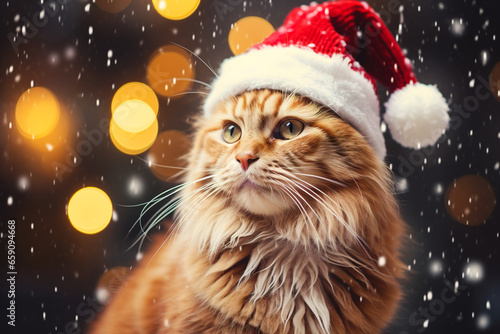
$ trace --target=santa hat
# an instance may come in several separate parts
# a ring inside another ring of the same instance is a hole
[[[204,105],[204,112],[208,117],[223,99],[251,90],[265,88],[298,94],[330,108],[365,137],[379,157],[383,159],[386,153],[384,139],[380,126],[380,109],[376,91],[375,78],[392,93],[386,105],[385,120],[394,139],[404,146],[414,148],[433,145],[447,128],[449,120],[447,102],[435,86],[418,83],[409,60],[405,58],[399,46],[377,13],[364,2],[354,1],[333,1],[318,5],[302,6],[293,10],[287,17],[282,27],[262,42],[245,53],[225,60],[220,68],[220,74],[213,84],[213,88]]]

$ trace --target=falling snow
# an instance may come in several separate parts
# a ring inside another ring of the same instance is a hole
[[[134,81],[150,85],[152,74],[147,71],[148,62],[159,47],[175,43],[187,48],[195,80],[186,94],[173,97],[157,95],[159,106],[157,116],[159,133],[172,129],[188,132],[220,63],[232,54],[228,40],[229,31],[239,19],[249,16],[263,17],[278,29],[286,12],[305,1],[296,0],[228,1],[201,1],[199,10],[185,20],[167,20],[159,15],[152,2],[134,2],[118,13],[106,12],[97,1],[76,1],[60,6],[52,1],[52,12],[41,7],[51,1],[26,2],[9,0],[0,3],[0,10],[5,17],[6,37],[11,32],[20,40],[15,51],[9,38],[3,38],[0,83],[0,138],[2,158],[0,196],[2,217],[16,220],[18,287],[17,296],[19,332],[59,333],[66,331],[66,324],[76,323],[81,331],[90,321],[87,313],[78,310],[93,310],[90,302],[105,304],[113,297],[110,289],[96,288],[101,275],[115,266],[135,267],[151,245],[147,237],[142,249],[127,250],[142,233],[140,223],[133,225],[142,212],[140,205],[177,184],[156,176],[147,152],[128,156],[117,149],[109,133],[113,95],[125,83]],[[425,0],[416,2],[401,0],[393,9],[391,2],[369,2],[379,13],[404,50],[404,66],[411,67],[418,79],[427,84],[437,84],[450,107],[451,123],[438,145],[414,150],[395,144],[392,132],[384,121],[384,104],[392,93],[378,85],[382,121],[380,125],[387,147],[386,163],[395,182],[393,190],[400,204],[401,214],[408,226],[403,261],[411,279],[403,282],[404,298],[397,317],[387,333],[498,333],[500,318],[498,314],[500,261],[497,249],[500,238],[498,200],[500,192],[500,46],[498,39],[500,6],[498,2],[465,1],[453,3]],[[17,100],[25,90],[46,85],[58,98],[60,117],[53,132],[40,140],[20,136],[15,113]],[[98,235],[83,235],[68,223],[67,203],[75,191],[88,185],[106,190],[112,200],[111,225]],[[455,191],[457,179],[465,175],[481,176],[489,186],[471,193],[474,183]],[[461,223],[457,217],[468,217],[491,212],[480,224],[471,227]],[[372,261],[380,268],[388,269],[393,254],[378,255]],[[229,6],[222,17],[213,7],[220,2]],[[178,86],[187,69],[181,69],[171,81]],[[0,236],[3,243],[7,234],[7,226],[2,222]],[[352,65],[360,69],[368,67],[361,58]],[[442,314],[431,313],[440,304],[446,305]],[[418,327],[411,323],[413,311],[417,313]],[[367,43],[366,34],[359,30],[360,42]],[[492,208],[483,205],[492,193]],[[168,2],[159,0],[159,8],[165,10]],[[163,325],[168,328],[174,323],[165,318]],[[38,20],[48,21],[45,26],[36,27]],[[162,82],[166,91],[172,91],[172,85]],[[317,44],[306,42],[307,47],[316,48]],[[343,39],[342,48],[352,47]],[[419,314],[425,308],[430,316]],[[362,201],[370,199],[361,192]],[[370,57],[364,49],[361,57]],[[359,297],[359,303],[371,302]],[[363,98],[359,92],[352,98]]]

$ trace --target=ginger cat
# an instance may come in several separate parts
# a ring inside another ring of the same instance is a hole
[[[361,134],[332,111],[301,96],[264,89],[249,91],[220,103],[211,118],[200,116],[195,126],[195,140],[188,158],[188,168],[171,236],[157,241],[91,329],[92,334],[163,333],[187,334],[198,333],[379,333],[389,322],[395,311],[401,294],[397,279],[403,275],[403,265],[399,259],[400,243],[404,228],[393,193],[392,175]]]

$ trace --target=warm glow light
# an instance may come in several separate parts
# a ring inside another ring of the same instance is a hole
[[[22,94],[17,103],[15,113],[16,124],[20,133],[27,138],[32,139],[37,139],[42,138],[50,134],[55,128],[59,120],[60,112],[60,108],[59,103],[55,95],[48,89],[41,87],[33,87]]]
[[[92,187],[88,187],[80,189],[71,198],[68,205],[68,216],[70,221],[74,228],[83,233],[90,234],[94,234],[103,230],[110,222],[112,216],[113,210],[111,201],[105,192],[98,188]]]
[[[132,155],[136,155],[141,153],[147,150],[155,141],[156,137],[158,133],[158,122],[156,118],[154,120],[152,124],[146,129],[140,132],[129,132],[124,130],[116,124],[116,122],[113,117],[110,124],[110,136],[113,143],[120,151],[126,154]]]
[[[100,9],[106,12],[112,13],[116,13],[121,11],[128,7],[131,2],[131,0],[95,0],[95,2]]]
[[[78,122],[78,118],[74,115],[71,115],[62,103],[60,106],[60,113],[58,122],[54,130],[42,138],[34,140],[28,139],[23,136],[19,135],[19,142],[29,163],[37,167],[37,171],[42,172],[48,177],[59,176],[64,169],[63,165],[72,168],[79,162],[84,155],[90,154],[93,149],[94,145],[87,140],[88,128],[81,131],[81,137],[77,138],[73,135],[76,133],[75,126]],[[78,155],[77,161],[73,160],[74,156]],[[101,134],[102,137],[98,139],[104,140],[104,134]],[[96,130],[91,131],[96,132]]]
[[[138,83],[131,83],[120,88],[115,95],[112,104],[113,116],[110,123],[110,136],[114,145],[122,152],[127,154],[134,155],[139,154],[147,150],[154,142],[158,133],[158,122],[156,116],[158,109],[158,102],[154,93],[148,86]],[[148,101],[134,99],[126,99],[133,96],[141,97]],[[117,106],[115,105],[122,100],[126,100]],[[138,94],[137,92],[143,92]]]
[[[101,275],[97,284],[96,291],[96,296],[100,303],[105,304],[109,303],[114,294],[115,294],[127,278],[131,271],[129,267],[114,267]]]
[[[496,201],[495,194],[489,181],[482,177],[477,175],[466,175],[457,179],[449,186],[445,195],[445,204],[449,215],[459,222],[466,225],[478,225],[483,223],[489,218],[493,211]]]
[[[500,62],[498,62],[494,67],[491,72],[490,77],[490,87],[494,97],[499,101],[500,101]]]
[[[119,105],[116,109],[113,115],[113,119],[120,128],[127,132],[133,132],[131,133],[141,132],[149,128],[156,119],[156,114],[150,106],[146,103],[142,101],[138,100],[128,100]]]
[[[159,49],[154,53],[149,62],[147,68],[147,83],[159,94],[166,97],[174,97],[186,91],[191,87],[195,74],[191,57],[184,49],[170,44]]]
[[[69,134],[70,130],[73,126],[75,118],[71,119],[67,109],[65,109],[64,105],[60,105],[60,109],[59,118],[56,127],[47,135],[42,138],[35,140],[23,140],[25,143],[41,152],[43,152],[45,157],[49,157],[46,153],[53,153],[58,150],[62,150],[65,155],[67,152],[63,150],[65,146],[70,144],[74,139]],[[59,160],[52,155],[50,159],[55,160]]]
[[[234,55],[238,55],[244,53],[252,46],[261,42],[275,31],[274,27],[269,22],[262,18],[253,16],[249,16],[241,19],[235,23],[228,36],[228,40],[230,48]]]
[[[180,158],[187,154],[191,146],[191,142],[185,133],[177,130],[170,130],[161,133],[151,148],[148,154],[148,159],[151,163],[151,170],[156,177],[162,180],[171,182],[175,181],[174,175],[178,174],[183,171],[186,166],[185,161]]]
[[[113,114],[118,107],[124,102],[130,100],[140,100],[148,104],[157,115],[159,106],[158,98],[152,89],[148,86],[142,83],[138,82],[131,82],[124,85],[117,90],[113,98],[111,105],[111,109]]]
[[[153,4],[158,13],[164,17],[168,19],[175,20],[180,20],[185,18],[191,15],[197,8],[199,6],[200,0],[153,0]]]

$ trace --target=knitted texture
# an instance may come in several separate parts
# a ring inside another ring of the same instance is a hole
[[[335,54],[342,54],[353,62],[357,60],[364,70],[358,66],[353,66],[353,70],[360,71],[375,84],[373,78],[377,80],[392,92],[409,84],[418,82],[411,68],[411,62],[407,60],[393,36],[378,15],[366,2],[352,1],[333,1],[314,6],[301,6],[291,11],[280,28],[261,43],[253,47],[257,49],[268,46],[292,46],[309,48],[317,53],[331,56]]]

